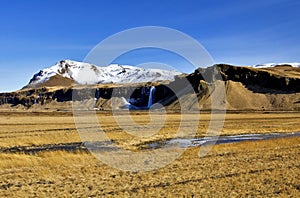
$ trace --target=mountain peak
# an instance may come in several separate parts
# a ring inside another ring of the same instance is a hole
[[[113,64],[106,66],[97,66],[92,64],[70,60],[61,60],[54,65],[50,67],[41,70],[33,76],[29,83],[26,87],[35,87],[40,86],[50,80],[55,76],[60,79],[66,79],[71,80],[79,84],[88,84],[123,83],[132,83],[149,82],[162,81],[166,80],[170,81],[174,80],[174,76],[181,74],[180,72],[170,70],[156,69],[147,69],[134,66],[125,65]],[[60,85],[61,81],[56,84]],[[56,83],[50,83],[54,85]]]

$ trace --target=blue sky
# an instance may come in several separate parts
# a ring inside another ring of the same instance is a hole
[[[31,0],[25,1],[19,0],[2,0],[0,4],[0,22],[1,26],[0,37],[0,92],[16,90],[27,84],[32,75],[41,69],[52,65],[62,59],[70,59],[82,61],[89,51],[101,41],[109,36],[125,29],[143,26],[163,26],[179,30],[198,40],[208,51],[217,63],[228,63],[240,65],[250,65],[269,62],[300,62],[300,3],[296,0],[263,0],[259,1],[229,0],[193,0],[187,1],[163,0],[141,1],[136,0],[120,1],[82,0],[75,1],[63,0]],[[137,64],[133,59],[128,59],[125,64]]]

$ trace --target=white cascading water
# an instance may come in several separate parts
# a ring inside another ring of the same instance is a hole
[[[152,105],[153,103],[153,98],[155,90],[155,87],[153,86],[151,86],[149,94],[148,104],[147,108],[148,106],[149,110]]]

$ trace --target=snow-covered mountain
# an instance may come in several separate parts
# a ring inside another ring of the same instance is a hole
[[[300,63],[295,62],[293,63],[269,63],[261,64],[253,65],[253,67],[258,68],[265,68],[272,67],[280,65],[291,65],[289,66],[300,68]]]
[[[48,81],[55,76],[64,77],[73,80],[77,83],[81,84],[120,83],[128,83],[151,82],[169,80],[171,81],[175,79],[173,77],[182,73],[172,70],[154,69],[147,69],[126,65],[122,65],[114,64],[102,67],[86,63],[69,60],[63,60],[48,68],[42,70],[34,75],[30,81],[28,86],[36,86],[40,84],[44,83]]]

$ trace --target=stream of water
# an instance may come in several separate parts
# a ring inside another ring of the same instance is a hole
[[[162,142],[155,142],[148,145],[147,147],[151,149],[166,147],[178,147],[182,148],[193,147],[199,146],[207,144],[221,144],[238,142],[247,141],[264,140],[278,138],[296,137],[296,136],[300,137],[300,132],[294,132],[292,133],[279,133],[257,134],[245,134],[241,135],[223,136],[215,137],[193,138],[189,139],[181,138],[173,139]]]

